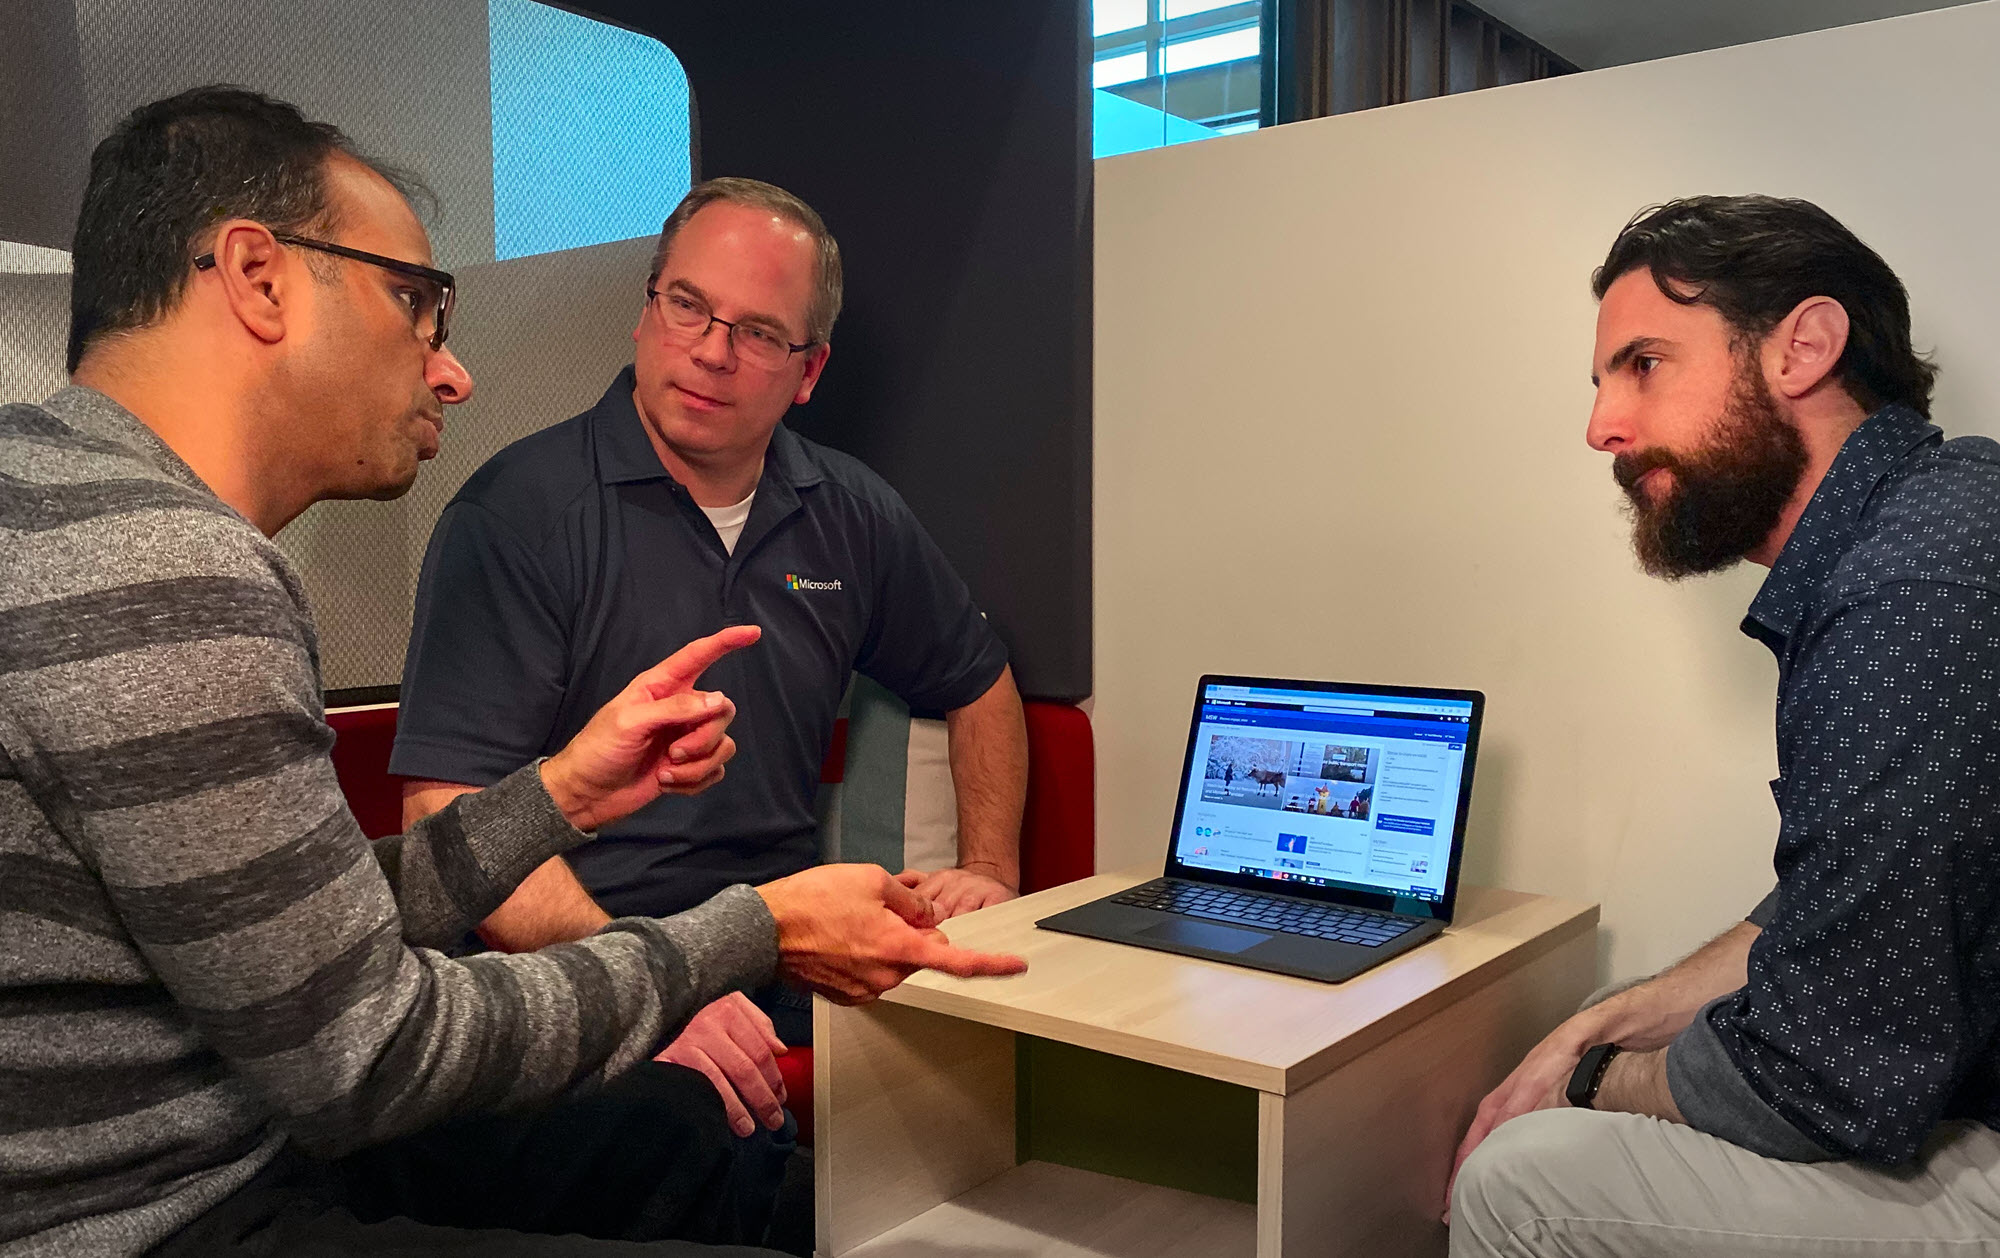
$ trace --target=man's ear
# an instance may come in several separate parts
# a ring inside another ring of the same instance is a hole
[[[222,224],[214,240],[215,271],[230,311],[251,335],[270,345],[285,338],[288,317],[295,318],[301,298],[299,286],[311,280],[306,268],[284,250],[267,227],[250,220],[233,220]]]
[[[1766,369],[1775,392],[1793,401],[1804,396],[1830,377],[1842,358],[1850,332],[1850,318],[1841,303],[1829,297],[1818,296],[1805,299],[1780,323],[1766,343]]]
[[[642,304],[631,336],[635,345],[643,343],[643,339],[646,334],[646,320],[653,307],[653,298],[649,295],[642,294]],[[648,280],[649,289],[654,281]]]
[[[830,345],[822,343],[806,351],[806,364],[800,385],[794,396],[794,405],[803,404],[809,400],[830,356]]]

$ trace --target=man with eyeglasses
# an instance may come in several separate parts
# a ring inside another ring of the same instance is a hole
[[[896,492],[855,459],[800,438],[780,421],[811,396],[826,368],[843,285],[839,249],[818,215],[798,198],[765,182],[727,177],[697,185],[664,222],[634,334],[635,357],[592,410],[513,444],[474,475],[440,518],[423,562],[392,769],[405,777],[406,822],[560,744],[627,671],[661,644],[751,621],[766,629],[757,651],[730,657],[705,679],[739,701],[738,754],[725,781],[698,799],[661,800],[536,873],[480,932],[498,948],[535,947],[594,931],[612,913],[672,911],[731,883],[790,874],[817,861],[815,788],[851,671],[869,676],[918,709],[946,712],[959,822],[958,866],[901,875],[949,916],[1013,897],[1019,887],[1018,840],[1026,783],[1025,721],[1003,648],[959,579]],[[710,1074],[740,1135],[786,1124],[775,1051],[810,1042],[809,1002],[784,987],[712,1005],[666,1053]]]
[[[661,795],[710,788],[733,754],[731,700],[694,682],[759,635],[745,623],[664,652],[587,718],[573,739],[371,848],[345,805],[329,758],[313,622],[297,574],[270,538],[317,500],[398,496],[439,446],[443,408],[471,396],[472,379],[445,345],[453,291],[399,185],[330,126],[240,88],[202,88],[135,110],[93,153],[75,238],[68,387],[39,404],[0,406],[0,1250],[184,1258],[234,1254],[667,1255],[760,1236],[775,1186],[745,1165],[710,1085],[696,1072],[650,1060],[660,1044],[722,993],[785,975],[837,1000],[865,1001],[924,965],[964,974],[1017,972],[1021,962],[949,948],[925,899],[872,866],[827,866],[760,887],[731,886],[680,916],[628,918],[536,955],[451,959],[442,953],[542,863]]]

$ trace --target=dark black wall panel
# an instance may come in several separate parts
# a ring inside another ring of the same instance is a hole
[[[1023,690],[1037,697],[1077,699],[1090,693],[1090,114],[1085,62],[1087,5],[1080,0],[1014,0],[992,5],[928,0],[762,4],[598,0],[576,8],[655,35],[672,48],[688,71],[698,107],[700,174],[762,177],[796,192],[821,212],[843,246],[848,294],[827,373],[812,402],[791,415],[796,430],[865,459],[902,493],[959,569],[1008,643]]]

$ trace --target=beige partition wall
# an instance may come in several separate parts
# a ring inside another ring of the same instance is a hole
[[[1763,568],[1669,586],[1637,572],[1606,458],[1584,446],[1594,313],[1587,280],[1618,229],[1639,207],[1679,195],[1760,191],[1816,199],[1882,252],[1912,289],[1919,338],[1944,366],[1936,414],[1951,435],[2000,430],[2000,3],[1986,3],[1801,37],[1336,118],[1098,162],[1096,187],[1095,600],[1099,868],[1158,861],[1168,826],[1194,680],[1203,671],[1479,687],[1490,697],[1465,869],[1468,879],[1603,903],[1608,973],[1629,974],[1668,962],[1746,911],[1770,885],[1773,663],[1736,628]]]

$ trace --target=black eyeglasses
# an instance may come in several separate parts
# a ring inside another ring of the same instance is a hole
[[[455,296],[455,279],[450,273],[414,263],[387,257],[337,244],[289,234],[273,233],[274,238],[282,243],[323,252],[376,266],[398,274],[425,281],[432,287],[418,292],[411,310],[412,321],[420,337],[425,337],[433,350],[441,349],[447,340],[449,319]],[[198,256],[193,262],[197,270],[211,269],[217,264],[213,252]],[[431,325],[429,332],[423,330],[427,319]]]
[[[659,303],[666,328],[679,339],[697,343],[706,337],[710,328],[718,324],[725,327],[732,349],[744,363],[766,370],[775,370],[783,366],[792,355],[811,348],[816,342],[792,344],[776,331],[754,324],[743,324],[718,318],[701,302],[681,293],[664,293],[649,285],[646,291],[650,303],[664,296],[667,300]]]

